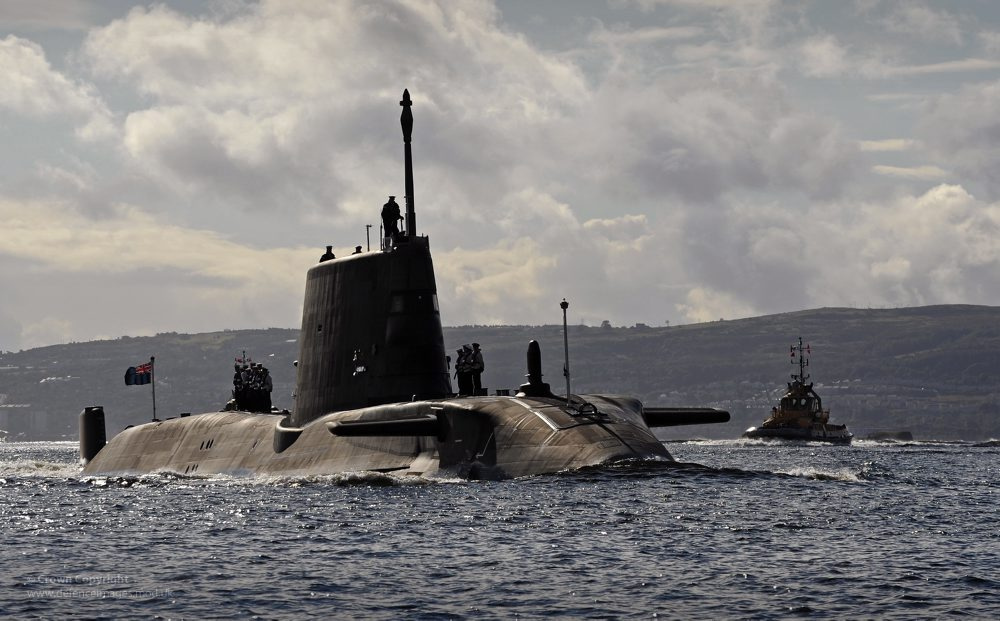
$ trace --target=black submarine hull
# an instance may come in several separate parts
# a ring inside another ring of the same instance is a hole
[[[126,429],[95,454],[83,469],[84,476],[111,476],[166,472],[188,475],[275,476],[313,476],[347,472],[372,471],[432,477],[476,479],[503,479],[573,469],[627,459],[673,459],[643,419],[642,404],[634,398],[583,394],[568,405],[563,399],[528,397],[470,397],[391,404],[327,414],[301,428],[288,427],[288,415],[218,412],[148,423]]]

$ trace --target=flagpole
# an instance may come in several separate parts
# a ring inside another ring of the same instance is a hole
[[[155,357],[151,356],[150,361],[151,382],[152,386],[152,392],[153,414],[152,421],[155,422],[157,421],[156,414],[155,391]]]

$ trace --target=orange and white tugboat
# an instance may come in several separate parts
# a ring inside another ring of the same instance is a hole
[[[845,425],[837,425],[829,424],[829,410],[823,408],[821,399],[813,389],[813,383],[805,383],[811,377],[805,374],[805,368],[809,366],[810,346],[803,344],[800,336],[797,344],[790,347],[792,364],[799,363],[799,373],[791,375],[792,381],[777,407],[773,407],[771,414],[759,427],[751,427],[744,432],[743,437],[755,439],[773,439],[815,441],[849,444],[853,437]]]

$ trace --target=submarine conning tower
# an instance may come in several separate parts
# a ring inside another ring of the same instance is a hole
[[[415,399],[445,398],[452,395],[434,274],[428,238],[416,236],[410,139],[412,126],[409,91],[403,93],[401,122],[405,144],[406,231],[394,237],[380,252],[368,252],[324,261],[311,268],[307,274],[297,373],[295,405],[290,423],[298,428],[330,412]]]

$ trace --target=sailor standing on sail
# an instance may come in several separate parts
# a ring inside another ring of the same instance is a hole
[[[389,200],[384,205],[381,212],[381,216],[383,224],[383,233],[385,238],[389,238],[391,244],[394,244],[399,234],[398,223],[402,218],[399,205],[395,201],[395,196],[389,196]]]

